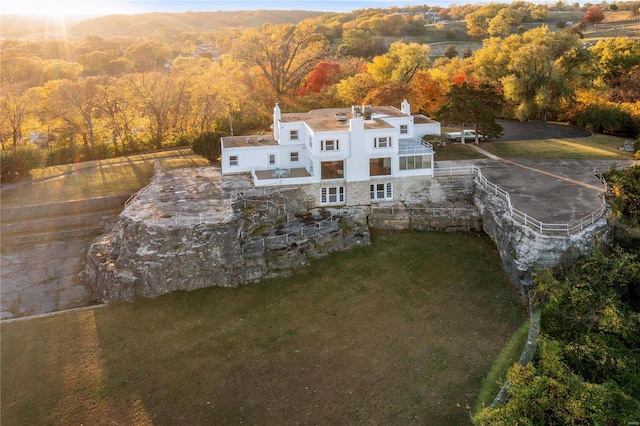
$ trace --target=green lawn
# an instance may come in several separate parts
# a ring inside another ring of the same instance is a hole
[[[480,159],[485,158],[485,156],[471,148],[468,144],[464,144],[447,142],[447,146],[434,146],[435,154],[435,161],[461,160],[472,159]]]
[[[625,138],[597,134],[592,136],[584,138],[553,139],[518,141],[492,142],[481,143],[481,148],[500,157],[507,158],[557,159],[619,159],[629,160],[633,159],[633,153],[621,151],[617,148],[624,144]]]
[[[526,317],[518,292],[508,281],[492,241],[476,233],[412,232],[375,235],[371,247],[359,247],[318,260],[293,277],[268,281],[236,289],[211,288],[190,292],[179,292],[157,298],[110,304],[105,308],[28,321],[1,324],[1,424],[6,425],[43,424],[314,424],[401,424],[468,425],[471,407],[494,360]]]
[[[2,204],[6,207],[68,201],[77,199],[129,194],[135,193],[147,184],[153,174],[155,160],[159,161],[164,168],[169,168],[203,166],[208,164],[207,160],[194,154],[190,149],[177,149],[153,153],[114,158],[107,160],[85,162],[44,168],[32,171],[31,176],[38,185],[7,185],[2,190]]]

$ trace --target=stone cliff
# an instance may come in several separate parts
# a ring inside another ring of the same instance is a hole
[[[238,286],[270,277],[287,275],[311,259],[335,251],[370,242],[365,213],[361,210],[307,209],[306,202],[294,188],[281,188],[277,190],[254,190],[244,177],[223,178],[215,168],[201,168],[194,172],[186,169],[167,172],[157,171],[151,183],[128,202],[114,227],[94,241],[88,253],[85,272],[96,298],[102,300],[129,299],[137,296],[150,297],[177,290],[186,290],[214,286]]]
[[[542,235],[512,218],[503,200],[484,188],[473,175],[443,176],[410,183],[404,192],[411,195],[403,203],[387,203],[370,206],[339,208],[317,208],[313,193],[304,187],[254,188],[246,176],[222,176],[217,168],[182,169],[169,172],[157,171],[151,183],[128,201],[115,226],[109,232],[95,240],[89,251],[86,263],[86,277],[98,300],[128,299],[138,296],[152,297],[172,291],[215,286],[235,287],[268,278],[288,275],[312,259],[332,252],[370,243],[369,228],[392,229],[485,231],[496,244],[506,271],[514,283],[524,291],[531,283],[531,274],[537,269],[571,262],[590,248],[595,240],[608,238],[608,227],[605,217],[572,235]]]

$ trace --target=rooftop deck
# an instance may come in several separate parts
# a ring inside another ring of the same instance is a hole
[[[399,155],[406,155],[413,154],[417,155],[422,154],[434,154],[433,146],[429,143],[417,138],[406,138],[399,140]]]

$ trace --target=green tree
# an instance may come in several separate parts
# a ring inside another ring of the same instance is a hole
[[[505,98],[514,104],[516,118],[524,120],[537,116],[546,122],[548,110],[559,105],[564,100],[572,98],[574,87],[566,81],[576,77],[575,74],[579,68],[575,66],[569,67],[570,62],[561,60],[564,55],[574,51],[578,41],[576,36],[552,32],[545,25],[528,31],[520,35],[514,34],[503,40],[492,38],[486,41],[483,48],[476,52],[474,59],[479,74],[490,80],[499,80],[502,84]]]
[[[474,124],[476,133],[476,139],[475,143],[479,143],[477,134],[480,133],[488,137],[501,136],[503,128],[495,122],[502,112],[504,101],[502,97],[493,86],[486,84],[482,84],[477,87],[472,86],[466,82],[451,86],[445,101],[436,113],[438,119],[447,123],[456,123],[464,127],[465,124]]]
[[[366,31],[357,29],[344,31],[342,42],[338,47],[337,52],[339,56],[353,56],[365,58],[371,58],[384,52],[384,47],[380,38]]]
[[[640,44],[636,40],[619,37],[600,40],[597,44],[590,48],[590,51],[594,53],[597,66],[605,83],[609,85],[614,85],[617,80],[625,75],[635,66],[640,65]]]
[[[454,45],[451,45],[445,50],[444,57],[451,58],[453,58],[458,57],[459,53]]]
[[[379,82],[390,82],[394,81],[408,83],[415,75],[419,71],[428,69],[429,64],[429,60],[428,56],[430,52],[429,46],[417,43],[404,43],[403,41],[393,42],[386,54],[374,58],[372,62],[367,67],[368,72]]]
[[[192,143],[192,148],[193,152],[213,162],[218,160],[221,154],[221,137],[226,136],[226,134],[215,132],[206,132],[197,136]]]

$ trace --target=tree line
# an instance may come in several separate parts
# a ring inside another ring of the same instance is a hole
[[[168,40],[117,36],[88,35],[79,40],[63,39],[34,42],[11,39],[2,40],[0,140],[4,157],[23,151],[25,167],[80,161],[186,144],[203,135],[267,131],[272,107],[277,101],[285,111],[302,111],[317,108],[370,104],[398,105],[407,98],[415,111],[454,123],[472,115],[480,131],[499,136],[501,130],[491,124],[494,117],[566,121],[598,131],[636,136],[640,118],[640,42],[626,37],[610,38],[587,45],[575,31],[539,23],[526,31],[515,23],[543,19],[550,8],[523,2],[467,7],[464,16],[470,36],[477,33],[473,25],[483,24],[482,47],[459,54],[451,45],[444,56],[435,56],[424,40],[428,31],[447,33],[447,28],[426,24],[437,12],[428,10],[369,9],[345,14],[332,13],[304,20],[297,24],[264,24],[257,28],[220,30],[200,33],[186,32]],[[467,101],[474,96],[480,104],[490,101],[489,116]],[[496,17],[512,22],[499,32],[492,31]],[[454,7],[439,10],[436,14],[451,17],[460,11]],[[2,167],[5,179],[25,172]]]

